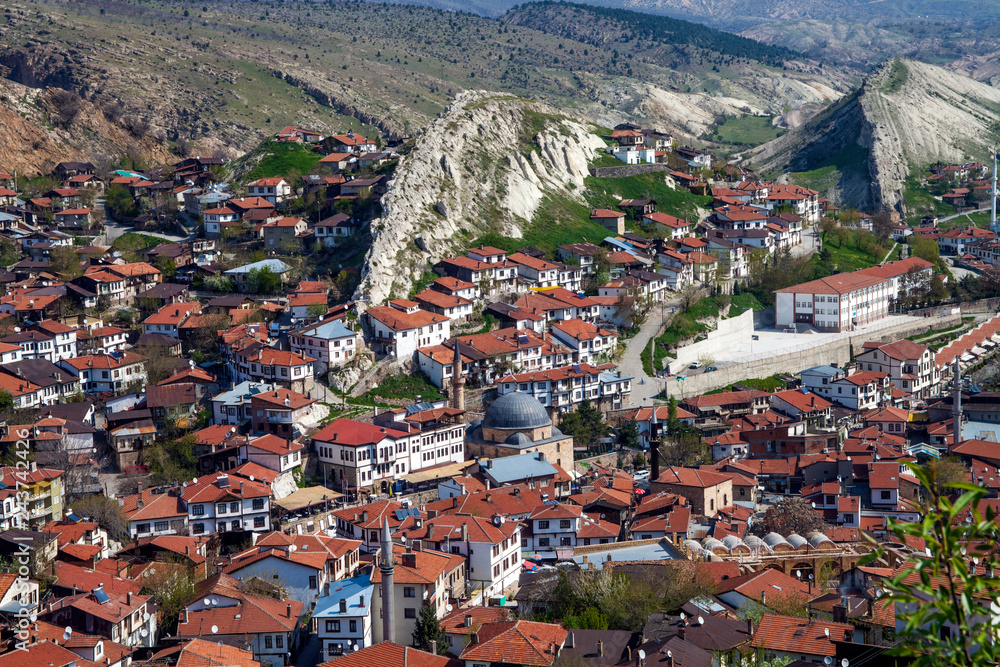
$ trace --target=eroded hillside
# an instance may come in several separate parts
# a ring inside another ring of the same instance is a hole
[[[990,145],[997,141],[1000,124],[1000,90],[943,68],[909,59],[896,59],[878,68],[865,82],[860,90],[809,122],[758,149],[750,161],[759,170],[772,176],[785,172],[806,172],[835,167],[839,175],[828,193],[838,202],[866,210],[901,209],[903,184],[913,167],[924,166],[938,161],[951,162],[987,159]]]
[[[373,244],[366,258],[359,292],[376,304],[391,296],[404,296],[429,266],[456,252],[461,253],[474,238],[492,232],[519,239],[546,195],[555,194],[580,200],[589,162],[605,144],[586,125],[563,116],[549,107],[517,98],[480,91],[466,91],[418,138],[414,151],[400,160],[393,186],[383,201],[384,216],[372,222]]]

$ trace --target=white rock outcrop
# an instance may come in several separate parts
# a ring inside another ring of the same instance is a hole
[[[469,242],[489,230],[519,239],[523,225],[529,224],[547,192],[581,199],[589,162],[604,148],[604,142],[582,123],[567,118],[538,103],[485,91],[465,91],[417,140],[413,151],[400,160],[391,189],[382,200],[383,215],[372,222],[372,245],[366,257],[357,297],[367,297],[369,303],[378,304],[390,296],[405,296],[413,282],[433,264],[452,253],[463,252]]]

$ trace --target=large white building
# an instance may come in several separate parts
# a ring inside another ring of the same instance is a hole
[[[451,337],[450,319],[446,316],[422,310],[418,303],[405,300],[393,300],[386,306],[379,306],[367,310],[364,315],[368,323],[371,334],[371,346],[375,352],[389,355],[401,359],[411,358],[418,348],[439,345]]]
[[[850,331],[859,326],[885,318],[888,314],[890,295],[889,283],[885,278],[867,276],[856,273],[842,273],[776,291],[776,326],[780,328],[803,324],[810,325],[822,331],[835,332]]]
[[[351,488],[379,485],[383,482],[393,482],[411,473],[424,469],[465,460],[463,411],[443,407],[412,412],[404,410],[392,411],[379,416],[376,424],[368,424],[347,419],[338,419],[313,435],[313,445],[334,489],[344,485]]]

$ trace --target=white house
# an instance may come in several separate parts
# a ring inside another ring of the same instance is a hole
[[[372,614],[374,587],[370,581],[370,575],[364,574],[356,577],[333,582],[318,600],[312,616],[312,631],[319,639],[320,660],[331,659],[353,651],[355,646],[361,649],[372,645]]]
[[[776,291],[776,326],[780,328],[803,324],[811,325],[822,331],[840,332],[853,330],[858,326],[882,319],[888,315],[889,295],[889,285],[885,279],[849,273],[840,273],[832,276],[785,288]]]
[[[190,535],[197,536],[219,532],[240,531],[269,532],[271,528],[270,517],[270,489],[263,483],[221,474],[208,474],[192,482],[185,482],[180,497],[186,508]]]
[[[247,187],[249,197],[259,197],[266,200],[273,205],[281,204],[291,197],[292,193],[291,185],[281,177],[267,177],[250,182]]]
[[[322,375],[334,368],[340,367],[352,359],[358,352],[359,334],[349,328],[340,320],[329,319],[288,333],[289,344],[291,351],[304,357],[313,358],[314,375]]]
[[[378,306],[367,310],[364,315],[369,325],[372,337],[371,346],[376,352],[393,356],[399,359],[410,359],[418,348],[439,345],[451,337],[450,319],[446,316],[422,310],[417,302],[399,299],[389,302],[389,306]]]

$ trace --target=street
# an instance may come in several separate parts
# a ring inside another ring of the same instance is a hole
[[[644,405],[652,405],[654,398],[660,393],[661,383],[666,380],[647,376],[642,367],[641,354],[648,344],[649,340],[659,333],[666,318],[670,313],[670,307],[679,307],[678,302],[666,302],[659,308],[654,308],[647,317],[637,334],[629,340],[619,365],[619,371],[624,374],[633,378],[631,392],[628,397],[628,403],[630,407],[640,407]]]
[[[802,241],[801,245],[792,246],[790,252],[793,257],[810,256],[819,249],[820,241],[820,236],[816,224],[806,229],[802,229]]]

